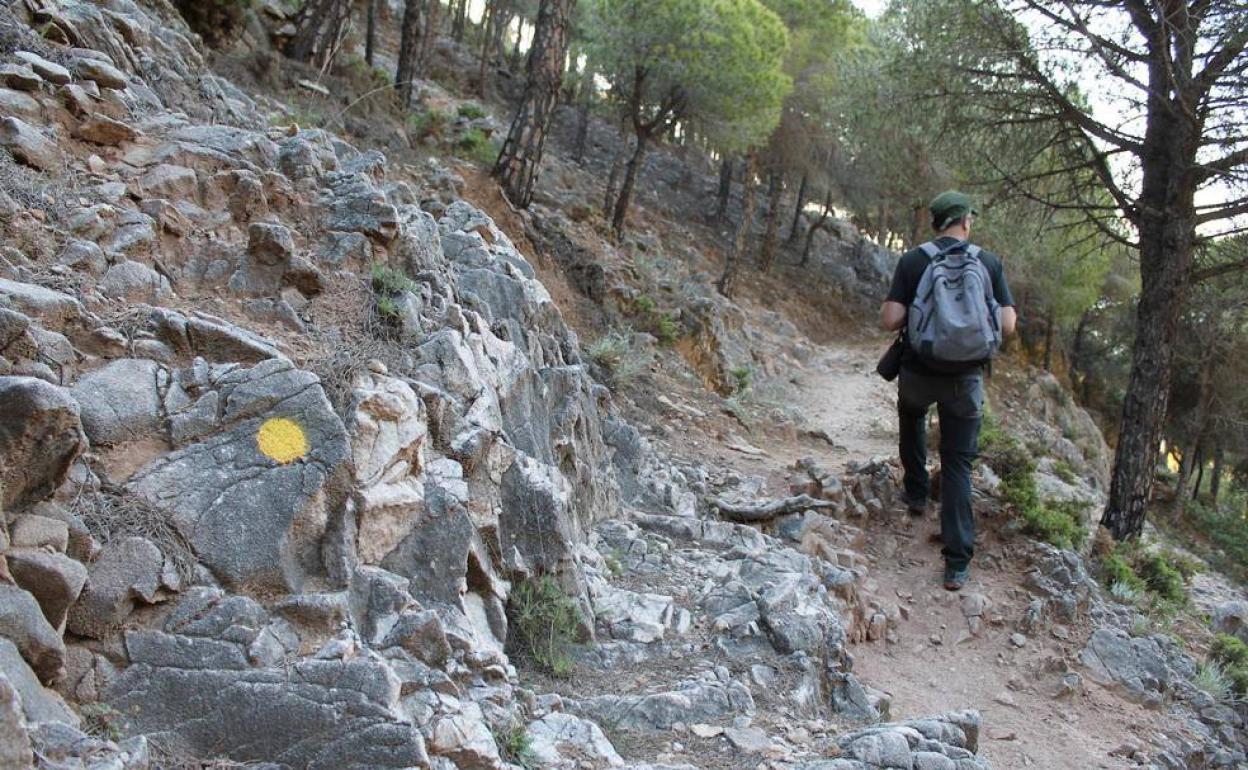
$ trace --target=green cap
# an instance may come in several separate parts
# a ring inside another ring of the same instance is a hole
[[[956,190],[948,190],[940,194],[933,199],[929,206],[932,216],[933,229],[942,230],[968,214],[978,215],[978,211],[974,206],[971,197]]]

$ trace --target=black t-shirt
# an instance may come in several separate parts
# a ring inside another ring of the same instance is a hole
[[[917,247],[903,254],[897,266],[887,299],[908,306],[913,302],[921,279],[930,261],[927,254]],[[998,304],[1004,307],[1013,307],[1015,303],[1005,278],[1003,264],[1000,258],[989,251],[981,250],[978,257],[987,269],[991,279],[993,294]],[[964,372],[938,372],[924,366],[908,347],[902,361],[905,367],[918,373],[930,375],[963,375],[982,368],[977,364],[968,366]],[[958,240],[947,236],[934,239],[935,245],[942,249],[952,246]]]

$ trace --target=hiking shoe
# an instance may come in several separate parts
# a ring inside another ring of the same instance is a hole
[[[912,517],[919,518],[925,516],[927,512],[927,508],[926,504],[917,505],[907,504],[907,513]]]
[[[944,578],[943,585],[946,590],[953,591],[957,591],[963,588],[969,578],[969,567],[965,567],[959,570],[946,566],[944,573]]]

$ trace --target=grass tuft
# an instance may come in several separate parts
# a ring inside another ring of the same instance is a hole
[[[518,584],[511,594],[508,607],[513,639],[518,651],[544,672],[560,678],[570,677],[574,667],[571,650],[578,636],[582,621],[579,609],[574,599],[567,594],[552,575],[544,575]]]

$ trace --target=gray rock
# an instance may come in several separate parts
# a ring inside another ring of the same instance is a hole
[[[197,658],[189,645],[178,655],[176,643],[159,647],[160,653],[125,670],[108,692],[111,705],[126,716],[126,732],[161,735],[168,748],[195,756],[223,757],[242,762],[273,762],[284,767],[299,767],[314,770],[378,770],[429,766],[421,733],[409,723],[401,705],[399,680],[383,662],[368,656],[347,660],[306,660],[281,668],[219,669]]]
[[[65,645],[57,631],[49,624],[38,603],[32,595],[16,586],[0,583],[0,635],[13,643],[19,652],[42,681],[51,683],[60,673],[65,659]]]
[[[176,352],[189,356],[201,356],[211,362],[238,363],[254,363],[284,356],[272,341],[224,320],[200,313],[188,317],[178,312],[164,308],[155,308],[151,315],[151,324],[164,339]]]
[[[106,544],[99,557],[89,566],[87,584],[78,601],[70,610],[67,627],[75,634],[100,639],[117,630],[123,622],[134,610],[138,602],[154,603],[162,598],[161,592],[164,557],[159,548],[145,538],[129,537]]]
[[[468,770],[499,770],[503,768],[497,745],[490,730],[480,719],[468,714],[457,714],[440,718],[434,723],[429,735],[429,750],[454,762],[456,767]]]
[[[6,555],[10,571],[17,585],[29,592],[38,602],[46,618],[54,629],[63,629],[69,608],[79,596],[87,577],[87,569],[81,563],[62,554],[30,549],[11,549]]]
[[[524,731],[534,758],[544,767],[563,768],[579,768],[584,761],[597,766],[621,766],[625,763],[597,724],[569,714],[554,712],[530,723]]]
[[[1214,633],[1229,634],[1237,637],[1248,644],[1248,602],[1242,601],[1229,601],[1221,604],[1214,608],[1211,621],[1211,629]]]
[[[307,574],[324,574],[320,547],[334,506],[330,481],[345,471],[348,454],[345,430],[312,372],[297,370],[288,360],[272,359],[246,369],[235,369],[217,382],[224,406],[217,431],[200,441],[160,457],[136,473],[129,484],[132,490],[171,515],[172,521],[216,577],[231,588],[297,590]]]
[[[1120,629],[1100,628],[1093,633],[1082,653],[1082,661],[1087,668],[1090,678],[1102,685],[1115,685],[1131,700],[1158,707],[1174,686],[1174,675],[1167,663],[1165,653],[1157,637],[1135,638]]]
[[[738,682],[723,684],[710,684],[703,682],[687,682],[672,690],[646,695],[602,695],[568,704],[572,712],[592,719],[613,729],[644,731],[670,730],[675,723],[713,723],[727,721],[738,715],[752,715],[755,704],[748,688]]]
[[[137,439],[153,433],[161,427],[161,406],[158,388],[161,368],[156,362],[143,359],[119,359],[82,376],[70,391],[80,404],[82,425],[92,444],[114,444]]]
[[[263,265],[288,265],[294,254],[294,241],[289,229],[282,225],[269,223],[251,223],[248,230],[249,241],[248,252],[252,259]]]
[[[197,174],[194,170],[186,167],[169,164],[159,164],[148,171],[134,183],[136,191],[142,198],[163,198],[171,200],[188,200],[195,201],[199,199],[199,186]]]
[[[96,58],[79,58],[75,64],[75,74],[80,78],[92,81],[104,88],[125,89],[128,84],[128,78],[123,72],[107,62]]]
[[[31,727],[31,739],[36,753],[50,766],[61,768],[88,768],[92,770],[146,770],[151,767],[152,755],[146,737],[138,736],[116,743],[101,737],[93,737],[70,725],[60,722],[45,722]]]
[[[63,85],[69,83],[72,76],[68,69],[44,58],[33,52],[19,50],[14,53],[15,57],[26,64],[44,80],[56,85]]]
[[[3,508],[10,509],[48,497],[65,479],[73,463],[86,448],[86,438],[82,429],[78,405],[66,390],[36,379],[27,377],[0,377],[0,455],[7,460],[0,468],[0,483],[3,489]]]
[[[22,91],[38,91],[44,80],[30,67],[20,64],[0,64],[0,81],[13,88]]]
[[[64,322],[78,318],[82,310],[77,300],[66,294],[33,284],[13,281],[0,277],[0,295],[11,308],[33,318],[39,319],[50,325],[58,325]]]
[[[39,131],[17,117],[7,117],[0,121],[0,146],[5,146],[16,159],[39,170],[52,171],[60,168],[62,159],[59,148]]]
[[[79,723],[78,717],[55,692],[45,689],[13,643],[8,639],[0,637],[0,680],[7,680],[7,684],[17,693],[22,712],[27,722],[58,721],[74,725]],[[0,714],[4,713],[4,706],[0,704]]]
[[[24,92],[6,88],[0,88],[0,115],[16,117],[29,122],[38,122],[42,120],[43,109],[39,102],[29,94]]]
[[[69,541],[69,529],[66,521],[35,514],[22,514],[13,519],[10,529],[10,546],[16,548],[50,549],[62,554],[67,550]]]
[[[359,232],[381,243],[389,243],[399,234],[400,224],[397,209],[386,201],[384,194],[361,176],[341,175],[331,181],[330,194],[321,201],[326,213],[325,225],[328,229],[347,232]]]
[[[84,140],[92,143],[107,146],[119,146],[125,143],[134,141],[141,133],[129,125],[101,114],[94,114],[81,122],[75,129],[75,135]]]
[[[22,701],[17,689],[11,682],[4,672],[0,670],[0,768],[7,770],[19,770],[35,766],[30,740],[22,707]],[[5,654],[0,650],[0,657]]]
[[[439,616],[430,609],[418,612],[405,612],[400,615],[380,645],[383,648],[395,646],[401,647],[422,662],[435,667],[443,667],[450,656],[452,651]]]
[[[169,296],[172,292],[171,286],[165,277],[146,265],[129,260],[109,266],[100,285],[101,292],[106,296],[116,299],[145,302],[154,302]]]

